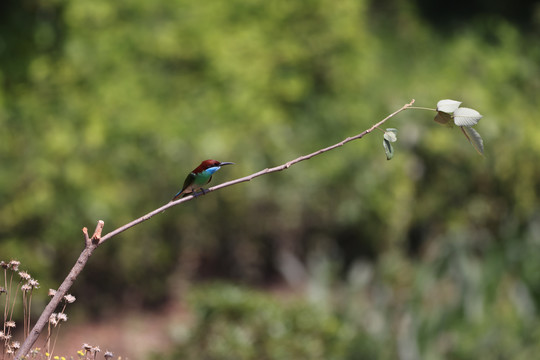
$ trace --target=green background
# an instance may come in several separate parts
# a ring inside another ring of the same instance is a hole
[[[276,284],[307,293],[305,306],[321,306],[330,317],[365,340],[337,336],[345,344],[322,358],[341,358],[370,353],[375,359],[410,352],[434,359],[528,358],[539,350],[540,252],[540,132],[538,125],[540,82],[540,8],[533,3],[519,4],[469,2],[439,11],[426,2],[346,0],[272,1],[104,1],[5,1],[0,8],[0,260],[16,259],[47,288],[59,285],[83,247],[82,226],[93,230],[98,219],[105,221],[105,233],[168,202],[180,188],[187,173],[205,159],[236,162],[214,175],[213,185],[277,165],[359,133],[414,98],[417,106],[435,107],[439,99],[455,99],[485,115],[476,128],[485,140],[485,158],[478,155],[459,130],[442,127],[432,121],[435,112],[408,110],[385,124],[399,130],[395,159],[386,161],[380,132],[280,172],[222,190],[171,209],[107,242],[97,250],[72,291],[79,299],[77,309],[98,317],[119,307],[154,308],[192,292],[187,285],[218,279],[258,288]],[[338,335],[323,330],[312,337],[326,339]],[[202,316],[199,321],[211,327],[215,318]],[[240,291],[239,299],[261,296]],[[303,326],[291,326],[292,335],[302,331]]]

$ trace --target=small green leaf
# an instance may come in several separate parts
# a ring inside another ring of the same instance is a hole
[[[444,112],[438,111],[436,117],[435,115],[434,121],[442,125],[448,126],[451,127],[453,126],[452,117],[450,114]]]
[[[394,128],[388,128],[384,134],[384,139],[385,139],[390,142],[396,142],[397,140],[397,134],[398,130]]]
[[[454,111],[454,123],[459,126],[472,126],[477,124],[482,117],[482,115],[477,111],[473,109],[467,108],[459,108]]]
[[[440,100],[437,104],[437,109],[435,109],[439,112],[449,113],[450,114],[457,110],[461,104],[461,102],[453,100],[447,99],[443,100]]]
[[[469,141],[477,151],[479,153],[482,155],[484,154],[484,149],[483,140],[480,135],[474,128],[466,126],[462,126],[461,129],[464,134]]]
[[[388,161],[392,159],[394,155],[394,151],[390,141],[386,140],[388,139],[383,139],[383,144],[385,151],[385,153]]]

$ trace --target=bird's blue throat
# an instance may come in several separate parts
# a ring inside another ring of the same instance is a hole
[[[203,173],[209,174],[212,175],[216,172],[222,167],[218,166],[213,166],[215,167],[211,167],[203,171]]]

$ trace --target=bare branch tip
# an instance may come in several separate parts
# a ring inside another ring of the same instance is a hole
[[[94,244],[97,244],[101,238],[102,232],[104,225],[104,221],[100,220],[99,220],[97,224],[96,228],[93,235],[91,239]]]
[[[85,238],[85,244],[88,246],[89,245],[91,240],[90,240],[87,227],[83,227],[82,230],[83,233]]]

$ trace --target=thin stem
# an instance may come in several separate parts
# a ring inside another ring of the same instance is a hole
[[[6,296],[7,294],[6,301],[6,305],[7,311],[4,317],[5,317],[5,321],[11,320],[13,312],[13,307],[11,310],[11,316],[10,313],[9,304],[11,300],[12,296],[12,288],[13,274],[12,272],[10,278],[9,283],[9,287],[6,287],[7,291]],[[4,332],[6,331],[6,327],[4,323]],[[6,279],[6,286],[7,284],[7,277]],[[14,298],[15,299],[16,299],[16,293]],[[14,301],[15,304],[15,300]]]
[[[46,353],[49,353],[48,360],[50,360],[51,356],[50,347],[50,339],[52,335],[51,324],[50,320],[48,323],[48,334],[46,340]]]
[[[51,357],[52,359],[52,355],[54,351],[58,337],[59,333],[60,325],[62,324],[58,323],[56,333],[55,338],[53,342],[52,348],[49,353],[50,355],[50,356],[49,360],[50,360]]]
[[[4,306],[4,310],[3,325],[2,330],[5,335],[6,331],[6,327],[8,308],[9,291],[7,285],[7,270],[8,269],[4,268],[4,288],[5,292],[4,301],[5,301]],[[6,359],[5,358],[6,350],[7,350],[5,345],[3,341],[0,344],[1,352],[1,356],[2,360]]]
[[[4,314],[4,323],[3,328],[4,334],[6,330],[5,326],[7,319],[8,310],[9,296],[9,292],[7,284],[7,269],[4,269],[4,287],[6,292],[5,295]]]
[[[436,109],[424,107],[410,106],[412,107],[408,107],[408,109],[426,110],[433,111],[437,111]]]
[[[26,319],[28,315],[27,300],[27,295],[25,291],[23,291],[22,295],[23,301],[22,299],[23,305],[23,337],[26,338],[28,329],[27,328],[27,323]]]
[[[15,296],[13,296],[13,301],[11,310],[9,316],[9,321],[12,321],[13,317],[14,309],[16,304],[18,291],[19,291],[20,286],[17,286],[15,292]],[[11,285],[10,283],[10,287],[11,289]]]
[[[26,330],[25,333],[25,339],[28,337],[31,325],[31,311],[32,299],[33,289],[31,289],[30,292],[28,300],[28,304],[27,306],[28,308],[27,313],[27,317],[26,317],[23,319],[27,322],[25,325]]]

